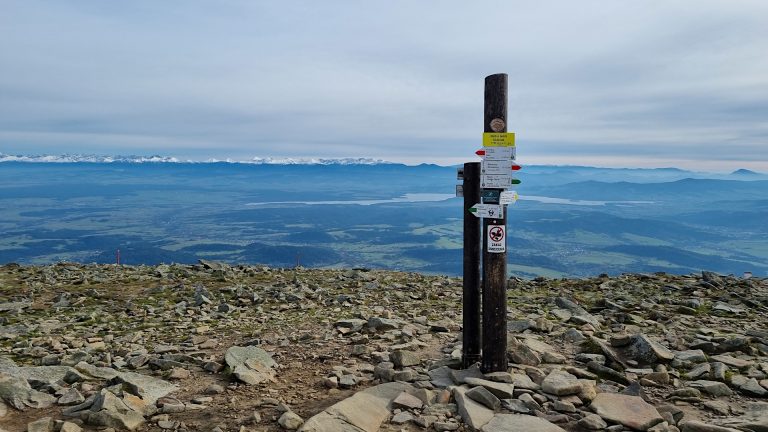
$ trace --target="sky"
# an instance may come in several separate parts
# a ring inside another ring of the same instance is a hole
[[[631,167],[668,167],[720,171],[747,168],[768,172],[768,3],[764,0],[562,1],[381,1],[133,0],[125,3],[96,0],[0,0],[0,153],[37,154],[166,155],[195,160],[264,157],[373,157],[397,162],[451,164],[475,160],[483,129],[483,89],[485,76],[496,73],[509,74],[509,130],[516,132],[518,160],[523,163]]]

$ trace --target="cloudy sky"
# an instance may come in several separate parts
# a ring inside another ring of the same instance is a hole
[[[72,153],[166,155],[199,160],[210,158],[248,159],[255,156],[372,157],[405,162],[450,164],[470,160],[481,142],[484,76],[501,72],[509,73],[509,126],[518,136],[518,158],[524,163],[573,164],[608,166],[675,166],[695,169],[726,170],[742,167],[768,171],[768,2],[764,0],[603,1],[381,1],[133,0],[125,3],[94,0],[0,0],[0,152],[32,154]]]

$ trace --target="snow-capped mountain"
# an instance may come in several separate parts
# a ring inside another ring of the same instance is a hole
[[[0,162],[18,162],[41,163],[177,163],[181,161],[178,158],[155,155],[149,156],[124,156],[120,155],[114,156],[92,155],[71,154],[55,155],[11,155],[0,153]]]
[[[247,163],[260,164],[291,165],[368,165],[389,164],[393,163],[384,160],[369,158],[274,158],[268,157],[264,158],[260,157],[255,157]]]
[[[255,157],[249,160],[217,159],[210,159],[203,161],[181,160],[175,157],[154,155],[150,156],[124,156],[120,155],[114,156],[73,154],[53,155],[13,155],[0,153],[0,162],[58,163],[232,163],[266,165],[368,165],[389,164],[393,162],[370,158],[287,158]]]

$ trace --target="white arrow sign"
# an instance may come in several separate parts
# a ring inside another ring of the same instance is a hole
[[[500,204],[504,205],[505,204],[513,204],[518,200],[519,196],[516,191],[502,191],[500,195],[500,199],[499,200]]]
[[[512,178],[511,174],[503,175],[495,175],[487,174],[485,175],[481,175],[481,188],[491,188],[506,189],[510,187],[512,183]]]
[[[484,151],[484,155],[480,156],[486,161],[493,160],[515,160],[516,156],[516,147],[485,147],[480,151]]]
[[[512,162],[508,160],[483,160],[481,164],[481,174],[490,175],[509,175],[511,176],[513,172],[512,167]]]
[[[503,209],[501,205],[493,204],[482,204],[478,203],[473,206],[468,211],[473,214],[477,217],[484,218],[493,218],[498,219],[503,218]]]

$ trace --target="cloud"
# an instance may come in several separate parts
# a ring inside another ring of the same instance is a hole
[[[14,152],[160,153],[185,157],[316,156],[369,156],[416,162],[440,162],[470,156],[481,139],[483,78],[490,73],[507,72],[510,78],[510,128],[519,133],[520,155],[552,162],[583,155],[638,164],[650,155],[661,163],[709,159],[723,153],[737,165],[741,160],[768,164],[768,73],[768,5],[762,1],[611,2],[592,0],[577,2],[419,2],[397,1],[364,4],[338,0],[319,2],[182,1],[110,3],[83,0],[70,2],[5,1],[0,28],[0,151]]]

